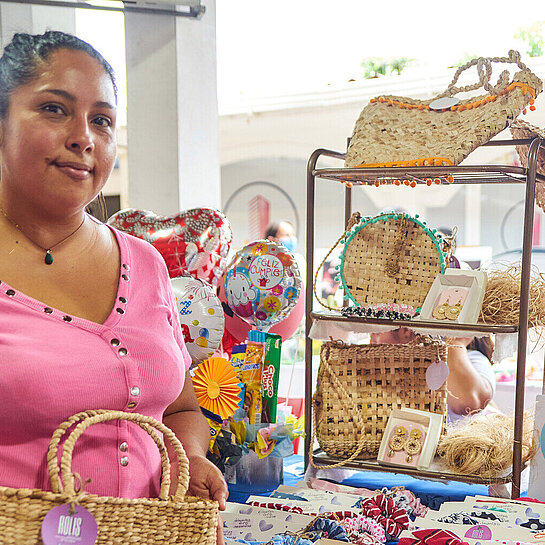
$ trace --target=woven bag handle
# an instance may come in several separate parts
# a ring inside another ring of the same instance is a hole
[[[319,297],[317,291],[317,284],[318,276],[319,272],[325,263],[328,258],[335,249],[339,244],[341,240],[347,236],[349,232],[355,224],[359,222],[361,218],[361,214],[358,212],[354,212],[348,222],[345,231],[331,248],[323,259],[316,271],[314,278],[313,287],[313,291],[315,298],[321,306],[329,310],[337,311],[339,308],[330,306],[322,302]]]
[[[184,498],[189,486],[189,462],[180,442],[171,430],[163,424],[151,417],[135,413],[127,413],[120,411],[101,411],[90,411],[73,416],[59,427],[53,434],[49,447],[47,456],[49,473],[53,491],[57,493],[63,493],[63,486],[59,477],[59,468],[57,464],[57,452],[60,439],[68,427],[80,419],[80,422],[67,438],[63,446],[63,451],[60,466],[64,482],[64,492],[70,495],[75,495],[75,487],[74,476],[71,470],[72,455],[76,442],[86,429],[95,424],[117,420],[126,420],[137,424],[143,429],[148,432],[160,450],[162,470],[163,473],[159,498],[167,501],[170,484],[170,464],[165,446],[157,434],[155,430],[161,432],[169,440],[175,451],[179,468],[178,480],[174,499],[180,501]]]
[[[90,410],[77,413],[72,416],[58,426],[51,437],[46,458],[50,480],[52,486],[52,490],[56,493],[62,492],[63,487],[60,478],[60,470],[58,466],[58,452],[60,441],[70,427],[79,422],[87,418],[100,414],[109,412],[103,408],[98,410]]]
[[[362,426],[360,438],[356,450],[346,459],[334,464],[326,465],[316,465],[313,458],[313,447],[316,436],[316,432],[318,424],[316,414],[317,403],[316,399],[317,391],[312,397],[313,420],[312,437],[310,442],[309,453],[309,463],[316,469],[327,469],[340,467],[353,460],[360,454],[364,447],[365,441],[365,434]],[[330,345],[326,344],[325,357],[320,359],[330,376],[339,396],[344,396],[344,399],[351,399],[350,395],[333,372],[327,361],[327,356],[329,355]],[[353,406],[349,408],[353,411],[354,420],[359,420],[363,421],[363,416],[360,410]],[[319,422],[322,423],[323,415]]]
[[[509,72],[506,70],[501,73],[495,86],[490,83],[490,79],[492,75],[492,63],[504,63],[515,64],[522,70],[528,70],[527,66],[521,62],[520,53],[514,50],[510,50],[507,57],[482,57],[473,59],[467,63],[459,67],[455,73],[453,79],[450,84],[444,92],[435,97],[439,98],[473,90],[483,87],[491,94],[500,94],[509,83]],[[461,87],[456,87],[456,84],[462,72],[473,66],[476,66],[479,79],[477,83]]]
[[[48,468],[53,491],[57,493],[62,493],[63,487],[60,477],[60,470],[57,464],[57,456],[59,444],[61,439],[72,425],[87,418],[101,414],[106,414],[112,411],[108,410],[90,410],[75,414],[60,425],[55,431],[50,442],[47,459]],[[163,472],[161,483],[160,497],[167,497],[171,481],[170,473],[170,463],[168,459],[168,453],[162,439],[158,436],[153,427],[147,424],[139,423],[140,427],[147,431],[154,441],[160,451],[162,466],[169,468],[168,470]],[[69,474],[73,479],[73,474]],[[166,460],[167,466],[163,461]]]

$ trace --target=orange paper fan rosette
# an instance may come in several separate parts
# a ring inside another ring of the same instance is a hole
[[[200,406],[225,419],[233,415],[239,406],[240,399],[239,396],[241,390],[238,377],[230,362],[225,359],[217,357],[213,357],[205,360],[197,368],[192,379],[195,392]]]

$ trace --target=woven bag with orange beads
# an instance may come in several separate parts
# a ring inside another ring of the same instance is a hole
[[[475,149],[509,126],[528,105],[533,109],[534,100],[542,90],[543,82],[521,62],[519,53],[511,50],[507,57],[477,58],[458,68],[451,83],[445,91],[431,100],[423,100],[394,96],[382,96],[374,98],[362,111],[355,125],[345,162],[345,167],[377,167],[457,165]],[[507,70],[502,72],[495,86],[491,85],[492,63],[513,63],[521,70],[514,74],[511,80]],[[476,66],[480,80],[474,84],[460,87],[455,86],[461,73],[472,66]],[[483,87],[489,94],[460,99],[453,95],[475,90]]]

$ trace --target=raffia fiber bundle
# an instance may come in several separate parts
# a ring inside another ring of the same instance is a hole
[[[502,475],[511,467],[513,456],[513,442],[514,438],[513,417],[501,414],[485,414],[467,418],[467,423],[462,424],[448,430],[446,435],[441,438],[438,448],[438,452],[447,468],[453,473],[465,475],[475,475],[485,478],[494,478]],[[522,462],[528,461],[535,456],[537,449],[537,442],[534,437],[533,422],[533,415],[527,412],[524,415],[523,431]]]
[[[487,271],[488,281],[481,311],[481,321],[486,324],[497,325],[517,325],[519,320],[520,298],[521,264],[507,264],[505,265],[496,265],[493,270]],[[530,285],[529,310],[529,323],[533,326],[540,326],[545,325],[545,276],[535,268],[531,270]]]

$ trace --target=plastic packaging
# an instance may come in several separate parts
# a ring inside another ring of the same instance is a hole
[[[266,333],[254,330],[251,330],[248,336],[249,340],[247,344],[244,362],[242,369],[242,380],[246,386],[246,390],[244,402],[244,407],[248,413],[249,424],[257,424],[261,423],[262,398],[261,377],[263,365],[264,351],[264,343],[266,340]]]
[[[281,355],[282,339],[281,335],[267,334],[265,345],[264,357],[264,361],[261,378],[261,382],[263,390],[263,396],[261,420],[262,423],[276,423],[277,417],[277,405],[278,389]]]

